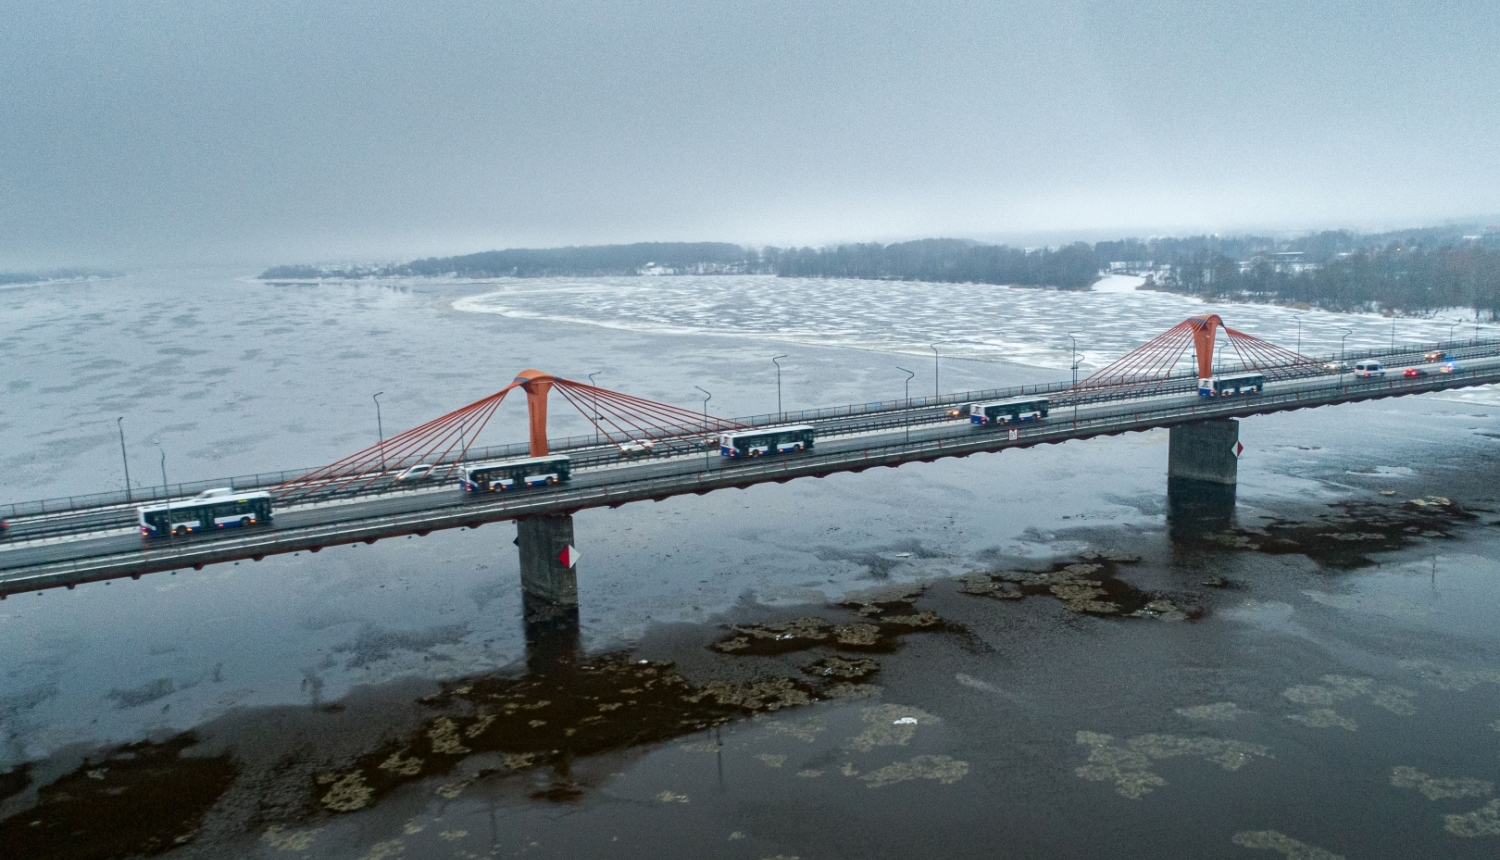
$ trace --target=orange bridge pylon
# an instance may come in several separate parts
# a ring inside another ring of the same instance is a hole
[[[1194,350],[1197,378],[1204,379],[1214,376],[1215,352],[1218,332],[1222,329],[1240,367],[1260,372],[1269,378],[1289,378],[1307,375],[1320,369],[1317,361],[1272,343],[1231,328],[1216,314],[1206,314],[1189,318],[1080,381],[1070,392],[1075,395],[1113,393],[1148,393],[1159,388],[1171,378],[1188,348]]]
[[[629,443],[670,450],[703,444],[723,430],[746,429],[748,425],[582,383],[528,368],[517,375],[509,385],[486,397],[271,489],[283,501],[361,490],[419,465],[431,466],[434,478],[453,477],[504,398],[518,387],[526,393],[530,457],[548,456],[548,398],[556,391],[597,429],[601,443],[623,446]]]

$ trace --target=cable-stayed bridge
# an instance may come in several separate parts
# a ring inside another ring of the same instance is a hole
[[[1236,478],[1237,418],[1500,382],[1500,341],[1422,344],[1343,356],[1311,358],[1231,329],[1216,316],[1193,317],[1082,380],[727,419],[529,370],[497,392],[321,468],[219,480],[133,493],[0,505],[9,528],[0,540],[0,596],[121,578],[363,542],[516,519],[524,590],[533,598],[565,605],[576,603],[574,511],[888,466],[1170,427],[1169,477],[1232,486]],[[209,498],[230,500],[263,492],[273,516],[249,514],[206,530],[173,524],[201,490],[232,488]],[[530,417],[528,442],[480,449],[475,441],[506,397],[524,396]],[[594,433],[558,440],[547,435],[548,407],[560,402],[577,410],[594,428]],[[1004,403],[1040,408],[975,424],[968,406]],[[1201,396],[1202,380],[1220,380],[1246,388]],[[142,535],[141,505],[166,527],[154,536]],[[1369,360],[1384,364],[1385,376],[1354,375]]]

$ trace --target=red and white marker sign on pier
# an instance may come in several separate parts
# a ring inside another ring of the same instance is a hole
[[[579,551],[574,547],[570,545],[562,550],[558,555],[558,559],[566,568],[573,568],[580,557]]]

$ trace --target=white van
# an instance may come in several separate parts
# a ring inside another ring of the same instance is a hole
[[[1355,363],[1353,372],[1356,377],[1376,378],[1385,376],[1385,370],[1380,362],[1375,360],[1366,360]]]

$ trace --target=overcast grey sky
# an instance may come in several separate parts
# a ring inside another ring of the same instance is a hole
[[[0,265],[166,261],[286,262],[407,257],[519,246],[685,239],[785,245],[942,235],[1005,239],[1328,226],[1404,226],[1500,214],[1500,13],[1495,2],[1123,0],[1104,2],[575,2],[79,2],[0,0]]]

